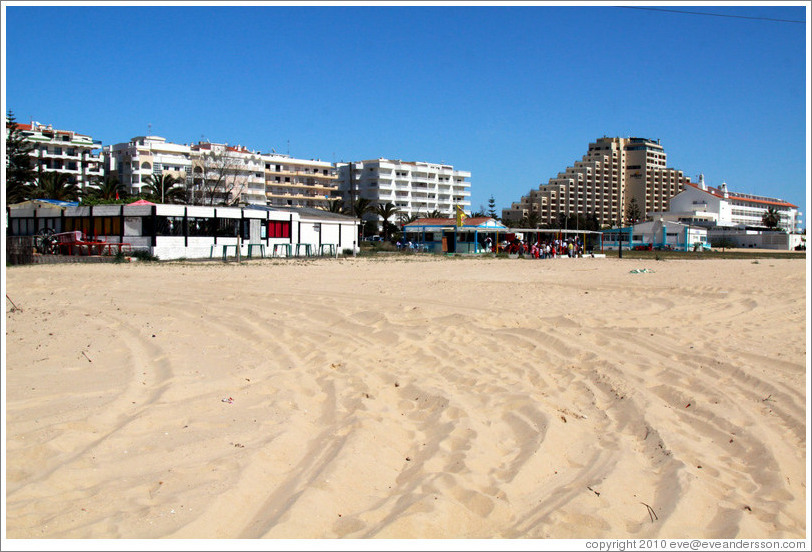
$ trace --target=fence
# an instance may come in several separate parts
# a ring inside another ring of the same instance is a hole
[[[34,240],[33,236],[6,236],[7,241],[6,248],[7,263],[11,265],[33,264],[33,260]]]

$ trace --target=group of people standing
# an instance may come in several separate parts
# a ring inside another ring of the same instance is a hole
[[[500,247],[501,251],[514,254],[529,255],[533,258],[542,259],[561,257],[565,256],[570,258],[583,256],[584,250],[583,243],[577,237],[566,239],[554,239],[543,241],[530,242],[529,240],[523,240],[515,239],[511,242],[504,241]],[[491,246],[486,239],[485,246],[489,248]]]

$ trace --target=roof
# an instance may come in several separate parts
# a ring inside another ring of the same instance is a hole
[[[358,220],[354,217],[331,212],[326,210],[309,207],[280,207],[257,205],[248,205],[244,208],[275,212],[285,212],[296,213],[303,217],[329,219],[332,220]]]
[[[445,227],[456,226],[456,218],[421,218],[405,225],[404,228],[412,227],[439,226]],[[468,227],[507,228],[502,224],[494,219],[489,217],[466,217],[463,221],[462,227]]]
[[[56,207],[60,208],[75,207],[79,205],[79,202],[72,202],[50,199],[33,199],[8,205],[10,207]]]
[[[707,190],[701,189],[697,183],[687,182],[686,185],[693,187],[708,194],[718,198],[753,203],[778,206],[781,207],[797,208],[797,206],[788,202],[774,199],[758,199],[745,197],[735,192],[728,191],[728,196],[726,199],[723,193],[718,189],[709,186]]]

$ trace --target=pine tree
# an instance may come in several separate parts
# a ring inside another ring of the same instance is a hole
[[[496,203],[492,194],[488,201],[488,205],[487,216],[496,220],[498,220],[496,209]]]
[[[6,166],[6,199],[9,204],[29,199],[32,182],[36,182],[36,173],[32,159],[29,154],[34,150],[34,146],[26,140],[15,119],[13,112],[9,110],[7,117]]]
[[[626,218],[629,224],[635,224],[640,221],[643,215],[637,202],[636,198],[632,198],[627,208]]]

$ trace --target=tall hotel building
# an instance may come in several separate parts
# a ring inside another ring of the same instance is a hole
[[[448,216],[454,216],[456,206],[460,206],[466,214],[470,214],[470,180],[471,172],[456,170],[450,165],[421,162],[410,162],[380,158],[379,159],[337,164],[338,180],[338,190],[345,202],[353,201],[359,198],[369,199],[373,203],[393,203],[404,216],[425,215],[436,210]]]
[[[669,200],[683,189],[690,180],[680,171],[667,167],[666,155],[658,140],[635,138],[603,137],[590,144],[587,153],[582,159],[538,188],[503,210],[502,219],[517,222],[535,212],[542,224],[556,225],[559,215],[595,214],[601,226],[610,226],[625,222],[626,209],[634,197],[642,213],[667,210]]]
[[[213,200],[213,204],[242,205],[266,205],[264,162],[260,153],[252,151],[241,145],[233,146],[208,142],[199,142],[191,147],[192,155],[192,194],[198,202],[202,197],[203,202],[207,203]]]
[[[167,173],[180,180],[184,185],[191,184],[192,149],[189,145],[167,142],[165,138],[158,136],[138,136],[133,138],[128,142],[115,144],[104,148],[107,167],[107,174],[115,174],[128,193],[137,194],[141,192],[141,188],[149,183],[149,178],[153,175],[160,176]]]
[[[29,153],[34,160],[34,166],[38,172],[54,172],[67,174],[70,181],[77,184],[83,192],[87,186],[94,186],[94,180],[103,175],[103,161],[99,153],[102,148],[101,142],[90,137],[70,130],[55,130],[52,125],[44,125],[33,120],[30,124],[16,123],[25,140],[33,145],[34,149]]]
[[[335,169],[331,163],[318,160],[308,160],[292,158],[288,155],[272,153],[261,155],[264,166],[265,185],[267,204],[271,206],[282,207],[305,207],[328,208],[331,202],[338,201]]]

